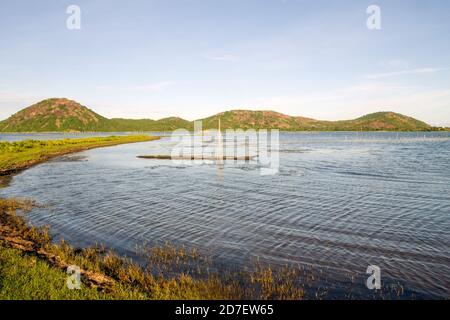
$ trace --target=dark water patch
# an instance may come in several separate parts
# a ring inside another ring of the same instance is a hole
[[[79,162],[86,161],[88,160],[86,156],[74,154],[70,155],[66,155],[56,158],[50,159],[49,162]]]

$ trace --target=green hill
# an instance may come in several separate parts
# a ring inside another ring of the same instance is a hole
[[[372,113],[353,120],[339,121],[333,122],[330,125],[331,130],[343,130],[347,131],[349,130],[376,131],[380,130],[387,131],[425,131],[432,130],[432,127],[424,122],[418,120],[404,115],[392,112],[379,112],[375,113]]]
[[[62,98],[54,98],[41,101],[20,111],[0,123],[0,131],[6,131],[21,132],[44,131],[48,132],[53,131],[97,131],[104,127],[108,120],[89,109],[73,101]]]
[[[319,121],[312,119],[301,117],[294,117],[271,111],[261,111],[239,110],[231,110],[203,119],[203,127],[206,129],[217,128],[219,117],[221,120],[221,128],[224,129],[230,128],[237,129],[251,129],[249,128],[258,129],[263,128],[267,129],[294,130],[306,130],[307,128],[311,128]]]
[[[176,117],[171,117],[158,120],[144,119],[137,120],[117,118],[109,119],[102,116],[74,101],[63,98],[54,98],[44,100],[20,111],[0,123],[0,132],[63,132],[102,131],[106,132],[121,131],[170,131],[181,128],[193,130],[193,122]],[[325,121],[302,117],[285,115],[277,112],[269,111],[231,110],[202,119],[203,129],[210,129],[217,128],[219,117],[221,121],[221,129],[229,129],[262,129],[278,129],[288,131],[429,131],[438,129],[416,119],[393,112],[380,112],[369,114],[353,120],[331,121]]]
[[[50,98],[37,103],[18,112],[7,119],[0,122],[0,132],[64,132],[101,131],[105,132],[124,131],[170,131],[179,128],[185,128],[189,129],[191,125],[189,121],[174,117],[157,120],[145,119],[133,120],[135,119],[108,119],[98,114],[74,101],[63,98]]]

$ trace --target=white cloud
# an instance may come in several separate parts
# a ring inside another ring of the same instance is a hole
[[[239,57],[236,56],[231,54],[207,54],[203,56],[209,60],[216,61],[231,62],[235,62],[239,60]]]
[[[403,75],[414,74],[434,73],[437,72],[447,70],[446,68],[419,68],[415,69],[409,69],[391,72],[372,74],[366,75],[365,78],[368,79],[379,79],[383,78],[399,76]]]
[[[394,70],[405,70],[410,68],[410,65],[408,61],[401,59],[391,59],[391,60],[379,62],[382,67]]]

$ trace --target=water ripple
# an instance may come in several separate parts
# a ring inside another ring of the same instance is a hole
[[[449,297],[450,269],[450,143],[448,136],[431,133],[419,138],[412,134],[365,133],[364,137],[339,133],[307,134],[281,133],[280,174],[275,176],[261,176],[257,165],[232,163],[219,167],[212,165],[173,165],[170,161],[137,159],[135,155],[170,151],[170,140],[165,138],[158,141],[91,150],[36,166],[16,176],[8,187],[0,189],[1,196],[26,196],[51,205],[47,208],[39,208],[30,213],[29,218],[34,224],[50,224],[55,235],[62,236],[77,245],[105,244],[127,254],[143,243],[158,244],[168,241],[209,251],[226,263],[239,265],[256,256],[273,263],[299,263],[331,268],[344,274],[351,272],[364,276],[368,264],[378,264],[386,277],[405,284],[407,288],[428,297]]]

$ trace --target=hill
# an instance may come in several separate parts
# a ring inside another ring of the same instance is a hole
[[[0,122],[0,132],[63,132],[102,131],[106,132],[123,131],[168,131],[183,127],[190,128],[190,122],[176,117],[157,120],[145,119],[133,120],[135,119],[108,119],[94,112],[88,108],[74,101],[63,98],[52,98],[41,101],[18,112],[7,119]]]
[[[353,120],[337,121],[330,125],[330,128],[340,131],[344,130],[346,131],[357,130],[359,129],[363,131],[376,131],[380,130],[385,131],[426,131],[434,129],[426,123],[404,115],[392,112],[377,112],[375,113],[369,114]]]
[[[221,125],[222,129],[231,128],[239,128],[243,129],[256,128],[277,129],[289,131],[428,131],[433,129],[433,127],[423,122],[404,115],[392,112],[380,112],[369,114],[353,120],[333,121],[325,121],[302,117],[291,116],[271,111],[232,110],[225,112],[203,119],[203,128],[217,128],[218,118],[221,118]]]
[[[217,128],[219,117],[221,120],[221,128],[224,129],[230,128],[237,129],[251,129],[249,128],[258,129],[263,128],[267,129],[294,130],[300,130],[300,128],[312,128],[318,121],[313,119],[301,117],[295,117],[272,111],[261,111],[239,110],[231,110],[203,119],[203,127],[207,129]]]
[[[28,107],[16,113],[6,120],[0,123],[0,131],[28,132],[37,131],[43,132],[58,131],[96,131],[102,129],[108,120],[89,109],[71,100],[63,98],[53,98],[44,100]]]
[[[177,117],[171,117],[158,120],[146,119],[137,120],[117,118],[109,119],[102,116],[74,101],[63,98],[53,98],[44,100],[22,110],[5,120],[0,122],[0,132],[39,132],[102,131],[106,132],[123,131],[170,131],[180,128],[192,130],[194,123]],[[437,129],[419,120],[393,112],[380,112],[369,114],[353,120],[325,121],[296,116],[291,116],[272,111],[230,110],[202,119],[204,129],[210,129],[217,128],[219,117],[221,121],[221,129],[262,129],[278,129],[288,131],[429,131]]]

